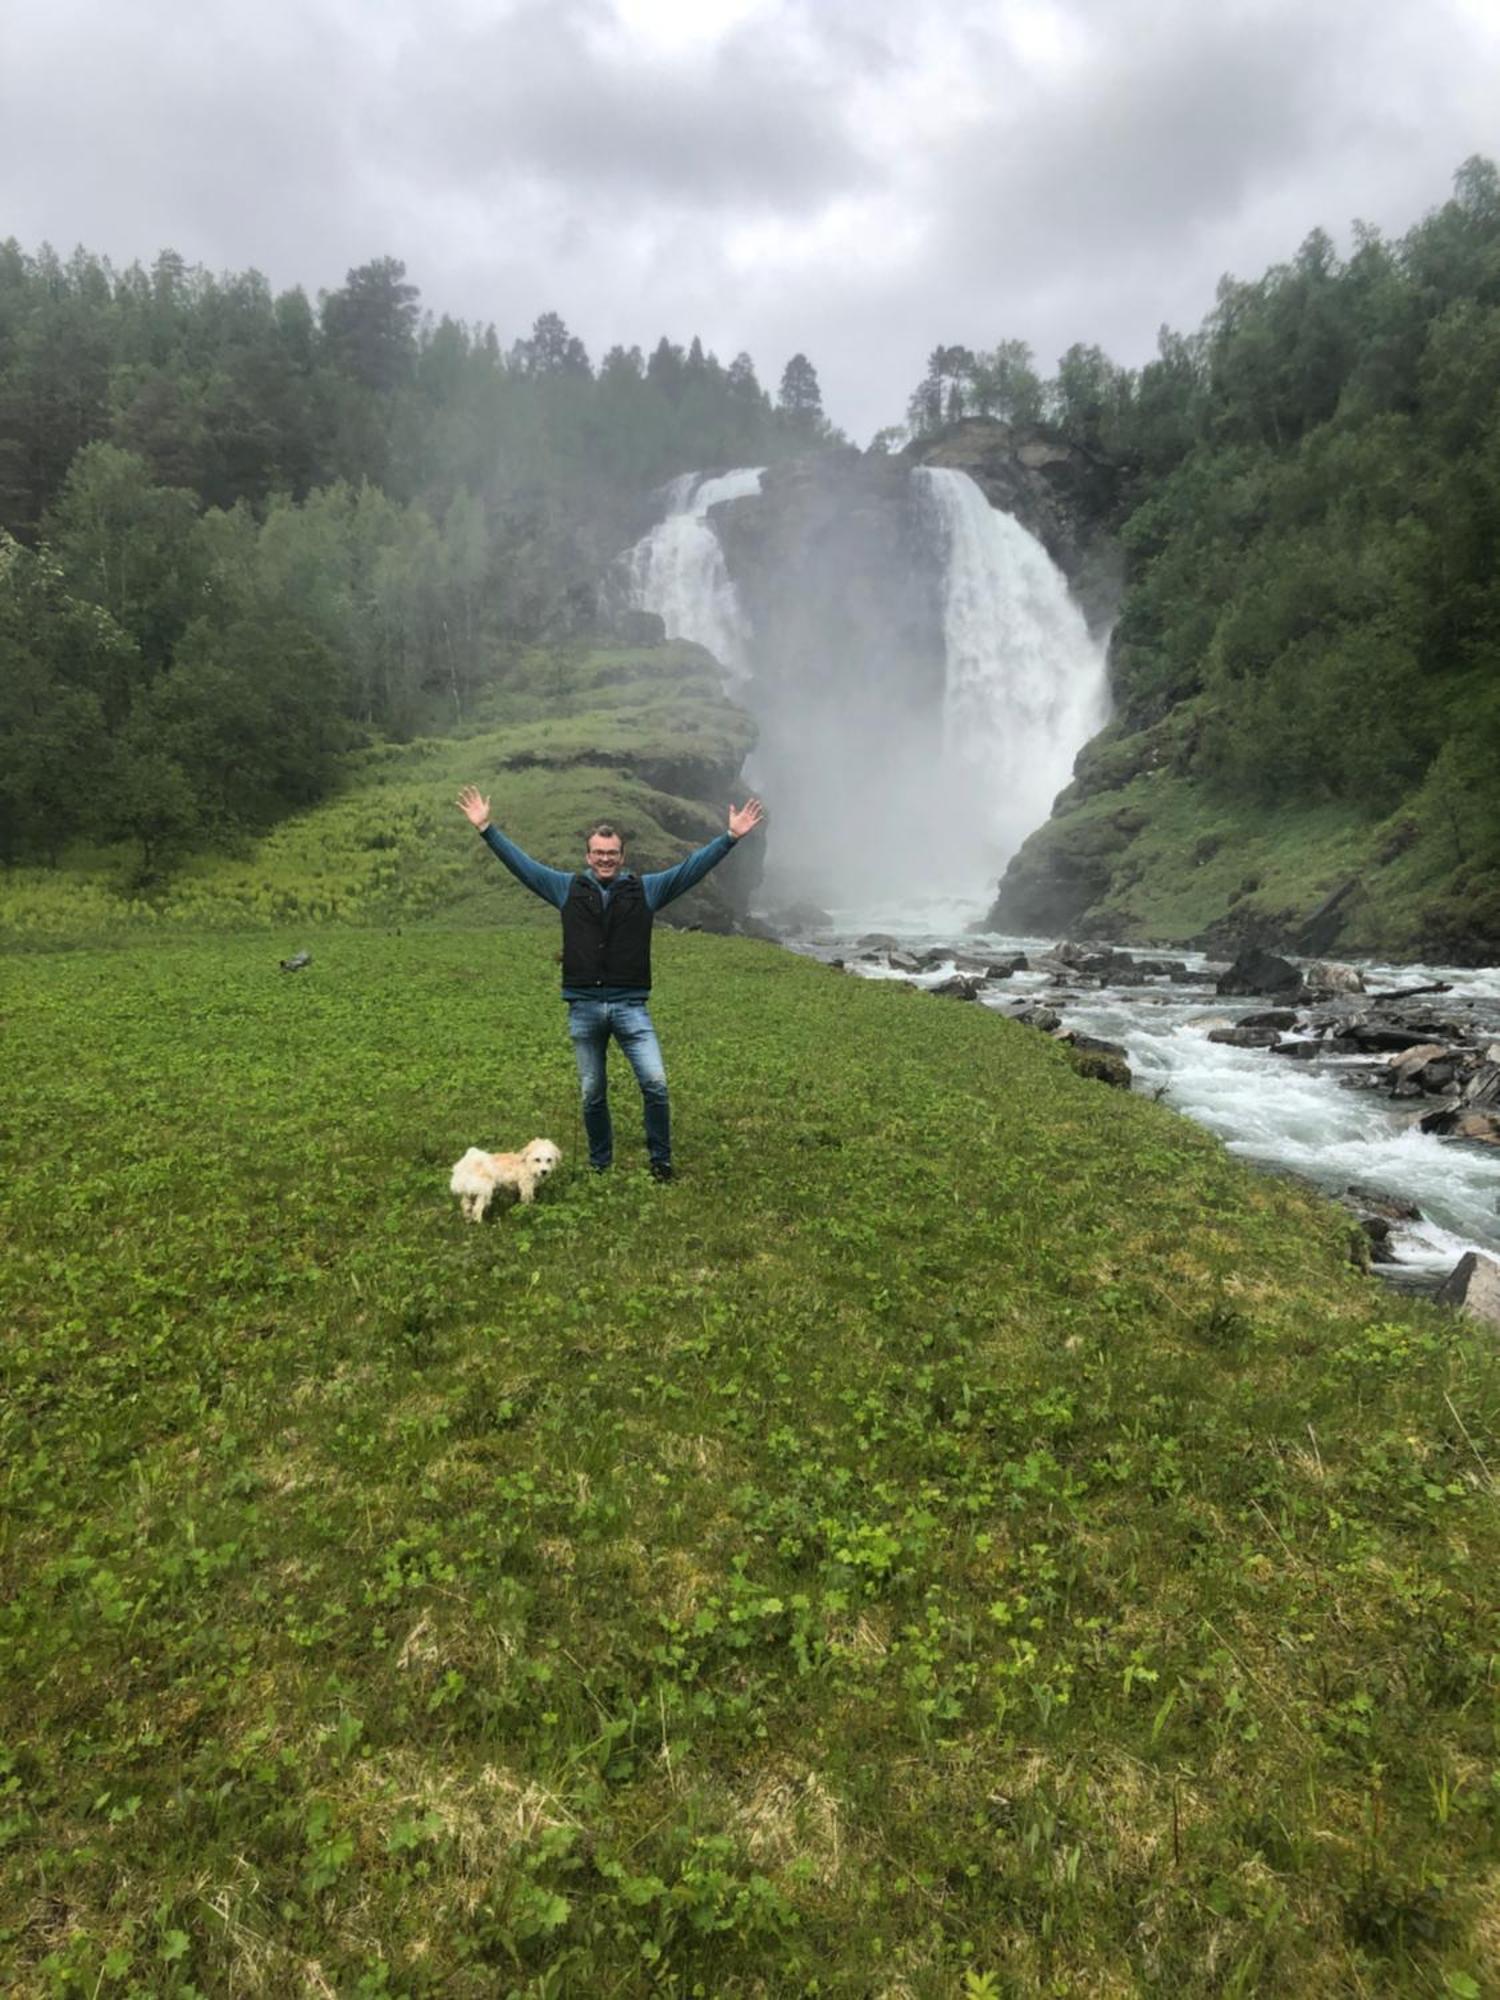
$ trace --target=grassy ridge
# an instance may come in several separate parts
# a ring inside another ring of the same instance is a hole
[[[1500,889],[1473,824],[1479,800],[1438,773],[1412,791],[1398,811],[1379,819],[1346,800],[1267,806],[1214,791],[1193,768],[1196,707],[1185,703],[1150,730],[1134,734],[1108,731],[1084,750],[1076,780],[1060,795],[1052,817],[1023,843],[1002,884],[996,920],[1022,931],[1049,930],[1179,945],[1203,940],[1222,948],[1241,936],[1291,943],[1329,895],[1342,888],[1335,945],[1339,955],[1458,956],[1462,962],[1486,962],[1500,930]]]
[[[1301,1192],[1255,1176],[1160,1107],[1076,1079],[1055,1047],[985,1013],[837,975],[742,940],[662,938],[658,1016],[676,1091],[681,1182],[659,1189],[638,1164],[633,1093],[621,1093],[623,1161],[608,1181],[584,1175],[549,930],[316,934],[312,970],[284,978],[264,934],[15,960],[5,1006],[15,1088],[4,1129],[5,1480],[0,1977],[21,1994],[476,1994],[1479,1993],[1495,1953],[1500,1800],[1495,1734],[1497,1373],[1492,1342],[1431,1311],[1398,1305],[1348,1265],[1345,1220]],[[467,1229],[446,1192],[446,1167],[466,1144],[552,1135],[569,1158],[534,1210]]]

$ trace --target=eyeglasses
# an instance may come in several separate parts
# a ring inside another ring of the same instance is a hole
[[[586,857],[592,862],[600,862],[619,861],[623,859],[623,850],[610,850],[602,851],[590,848]]]

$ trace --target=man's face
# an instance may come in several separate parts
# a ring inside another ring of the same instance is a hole
[[[595,877],[603,882],[612,881],[619,873],[623,859],[623,845],[618,837],[592,836],[587,845],[587,863]]]

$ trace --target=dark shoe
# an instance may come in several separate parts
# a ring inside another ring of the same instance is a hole
[[[660,1161],[651,1161],[649,1167],[651,1177],[658,1182],[671,1182],[674,1178],[674,1171],[671,1163]]]

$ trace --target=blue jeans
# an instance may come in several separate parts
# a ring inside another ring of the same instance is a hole
[[[647,1151],[652,1164],[671,1165],[671,1146],[667,1082],[661,1050],[645,1003],[591,1000],[568,1000],[569,1028],[580,1078],[583,1120],[588,1141],[590,1165],[598,1169],[610,1166],[613,1156],[613,1134],[607,1094],[606,1054],[611,1035],[618,1042],[632,1068],[642,1093]]]

